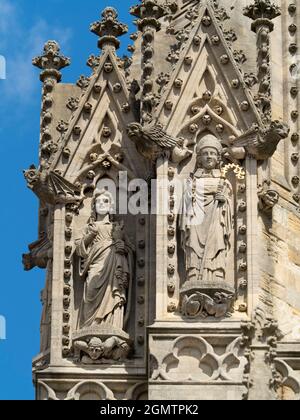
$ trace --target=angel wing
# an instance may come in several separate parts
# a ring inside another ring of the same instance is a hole
[[[147,128],[144,130],[147,137],[151,139],[155,144],[164,149],[171,149],[177,146],[178,144],[178,140],[174,138],[169,135],[158,125],[153,125],[155,126],[151,126],[148,130]]]
[[[58,174],[52,171],[49,174],[47,182],[48,184],[48,189],[52,192],[54,196],[59,197],[69,197],[67,196],[75,197],[79,197],[80,195],[80,190],[75,186],[71,183]]]
[[[130,123],[127,129],[127,132],[130,139],[135,142],[138,152],[147,159],[154,161],[165,152],[169,150],[171,159],[175,163],[179,163],[191,155],[191,152],[184,143],[184,139],[176,139],[165,132],[159,124],[144,127],[137,123]]]
[[[71,203],[78,202],[81,197],[81,190],[76,186],[69,182],[56,172],[52,171],[48,173],[42,173],[37,168],[31,167],[29,171],[24,171],[24,175],[28,183],[28,186],[41,200],[50,204],[63,203]]]
[[[275,152],[280,141],[288,137],[289,131],[289,127],[285,124],[279,121],[272,121],[269,126],[265,127],[260,127],[258,124],[254,124],[251,129],[236,139],[231,149],[233,154],[243,148],[251,155],[258,160],[265,160],[271,157]]]
[[[254,124],[251,129],[250,129],[246,132],[237,138],[234,142],[234,147],[247,147],[249,146],[257,143],[257,137],[260,131],[259,126],[256,124]]]

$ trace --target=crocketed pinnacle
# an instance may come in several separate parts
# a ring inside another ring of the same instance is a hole
[[[90,27],[91,32],[95,34],[100,37],[98,44],[99,48],[103,49],[108,46],[118,49],[120,46],[120,41],[117,39],[128,32],[128,26],[119,22],[118,19],[118,13],[113,7],[109,7],[104,9],[102,13],[102,20],[93,23]]]

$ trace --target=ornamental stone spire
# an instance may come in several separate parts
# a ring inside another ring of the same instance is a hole
[[[56,82],[60,82],[62,76],[60,70],[70,65],[70,59],[60,54],[60,48],[59,44],[55,41],[49,39],[44,46],[44,50],[43,55],[33,58],[32,64],[42,70],[40,77],[42,82],[49,78],[55,80]]]
[[[158,4],[156,0],[141,0],[141,4],[134,6],[130,9],[130,13],[135,16],[139,18],[136,22],[137,26],[138,26],[139,30],[143,31],[146,26],[153,27],[157,30],[159,30],[161,26],[160,22],[157,20],[164,15],[166,11],[164,7]]]
[[[153,119],[153,110],[155,106],[155,96],[153,92],[154,84],[154,49],[155,33],[161,29],[161,24],[159,20],[166,13],[166,9],[162,6],[158,4],[156,0],[142,0],[141,4],[134,6],[130,9],[130,13],[139,19],[135,22],[139,30],[142,34],[142,50],[144,54],[142,52],[142,76],[141,83],[142,89],[141,112],[141,119],[143,124],[149,124]]]
[[[270,21],[281,15],[281,11],[280,7],[276,5],[269,0],[255,0],[254,3],[244,8],[244,15],[255,21],[252,23],[252,29],[255,33],[258,27],[263,23],[262,20],[266,22],[267,20],[271,32],[274,28],[274,24]]]
[[[106,7],[102,13],[102,20],[92,23],[90,27],[91,32],[95,34],[100,37],[98,43],[99,49],[104,49],[108,46],[118,49],[120,46],[120,41],[117,39],[128,32],[128,26],[119,22],[118,19],[118,14],[116,10],[111,7]]]
[[[252,31],[256,33],[257,39],[257,59],[259,90],[255,98],[256,104],[260,112],[262,119],[265,124],[269,123],[272,117],[271,98],[271,78],[270,55],[270,35],[274,28],[274,24],[272,20],[281,15],[281,11],[280,7],[276,5],[269,0],[255,0],[254,3],[244,8],[243,14],[253,20],[251,27]]]

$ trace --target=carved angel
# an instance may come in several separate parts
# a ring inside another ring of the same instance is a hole
[[[239,159],[245,159],[246,152],[258,160],[265,160],[271,157],[275,152],[280,141],[288,137],[289,131],[289,127],[285,124],[279,121],[273,121],[268,128],[262,128],[257,125],[259,124],[254,124],[251,129],[236,139],[232,147],[228,149],[229,154],[234,158]]]
[[[170,152],[171,160],[175,163],[179,163],[191,156],[192,152],[188,148],[188,140],[174,138],[165,132],[160,125],[152,125],[147,127],[143,127],[137,123],[132,123],[128,125],[127,132],[129,137],[136,145],[138,152],[147,159],[154,161],[161,155],[166,152]]]

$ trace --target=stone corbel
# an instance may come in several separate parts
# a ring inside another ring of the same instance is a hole
[[[280,197],[278,192],[274,189],[270,187],[267,183],[264,183],[264,185],[259,187],[258,190],[258,197],[259,201],[258,206],[260,211],[269,215],[272,211],[274,207],[278,202]]]
[[[100,326],[78,331],[74,336],[74,340],[73,344],[74,348],[74,360],[76,363],[89,364],[100,364],[109,361],[121,362],[127,359],[130,355],[132,351],[132,342],[127,334],[120,330],[113,327],[106,328]]]

